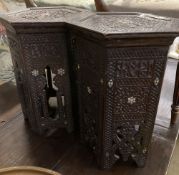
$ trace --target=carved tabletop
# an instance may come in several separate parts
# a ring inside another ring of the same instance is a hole
[[[74,20],[73,24],[86,29],[95,31],[99,33],[101,33],[105,35],[125,34],[144,33],[162,33],[179,32],[178,28],[179,26],[179,20],[177,19],[165,17],[157,16],[151,14],[137,13],[134,12],[130,13],[111,13],[107,13],[103,12],[105,13],[96,13],[90,14],[77,22],[75,21]]]
[[[75,14],[79,14],[81,12],[86,11],[86,10],[78,8],[72,7],[62,6],[58,6],[60,7],[46,8],[48,7],[35,8],[31,8],[27,10],[19,11],[20,12],[9,13],[7,18],[9,22],[14,23],[46,23],[61,22],[65,22],[68,18],[73,16],[73,18]]]
[[[35,25],[40,24],[46,24],[50,25],[64,23],[91,31],[107,36],[108,35],[112,35],[114,36],[120,34],[125,35],[123,34],[128,34],[132,35],[138,33],[166,33],[170,33],[175,34],[179,33],[179,20],[174,18],[163,17],[150,14],[138,13],[134,12],[130,13],[128,12],[122,13],[110,12],[112,13],[106,12],[100,13],[90,12],[84,9],[77,8],[73,7],[63,6],[48,8],[32,8],[30,9],[8,14],[7,19],[10,23],[15,24],[21,24],[25,25],[30,23]]]

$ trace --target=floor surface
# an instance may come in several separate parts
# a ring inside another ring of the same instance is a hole
[[[179,140],[177,140],[177,144],[175,149],[173,155],[170,166],[169,167],[167,175],[178,175],[179,173]]]

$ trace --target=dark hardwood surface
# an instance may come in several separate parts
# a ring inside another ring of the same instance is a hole
[[[179,62],[178,62],[176,74],[175,86],[174,90],[173,99],[172,109],[171,116],[171,124],[175,124],[177,116],[178,118],[179,116]]]
[[[1,85],[0,86],[0,126],[5,125],[7,121],[14,117],[14,113],[18,112],[21,108],[18,97],[15,84],[11,82],[8,82]]]
[[[85,146],[81,145],[78,139],[78,136],[73,134],[69,135],[64,130],[60,130],[54,135],[50,137],[41,137],[33,133],[24,122],[22,114],[18,105],[17,104],[11,113],[11,118],[8,118],[6,123],[0,126],[0,168],[21,165],[32,165],[44,167],[56,170],[63,175],[113,175],[117,174],[128,175],[162,175],[166,174],[169,162],[174,148],[178,133],[179,127],[179,119],[177,119],[176,125],[170,128],[170,119],[172,98],[175,78],[176,65],[176,61],[170,60],[168,64],[164,83],[156,122],[149,156],[145,168],[137,168],[131,162],[125,163],[118,162],[111,170],[105,171],[99,170],[96,165],[95,159],[89,150]],[[3,110],[3,106],[1,106],[1,110]],[[5,115],[1,115],[0,117]]]

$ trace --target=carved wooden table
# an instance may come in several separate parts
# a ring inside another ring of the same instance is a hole
[[[69,7],[60,7],[58,8],[36,8],[14,13],[8,15],[8,19],[12,26],[5,24],[9,41],[15,72],[17,83],[17,89],[18,89],[22,107],[25,118],[28,119],[33,130],[40,134],[45,134],[46,131],[50,132],[60,127],[65,128],[70,132],[73,130],[73,122],[71,108],[71,98],[69,77],[68,58],[66,35],[65,21],[72,16],[83,11],[80,9]]]
[[[159,18],[145,14],[129,13],[98,13],[84,18],[79,22],[75,22],[70,26],[72,29],[72,47],[74,51],[74,58],[76,63],[77,75],[77,83],[79,95],[81,136],[83,141],[88,143],[95,153],[97,157],[98,164],[103,168],[111,168],[116,161],[121,159],[126,161],[131,159],[135,161],[139,167],[144,166],[146,160],[155,120],[163,78],[169,45],[173,42],[174,36],[177,29],[175,25],[179,24],[168,18]]]
[[[94,13],[72,8],[61,7],[61,8],[34,9],[9,15],[8,19],[12,26],[5,24],[7,29],[10,46],[15,69],[16,78],[24,114],[29,120],[33,129],[39,133],[43,133],[47,129],[56,129],[60,127],[64,127],[71,131],[73,123],[71,113],[71,96],[69,77],[69,60],[71,64],[70,69],[75,66],[78,94],[80,117],[81,138],[85,142],[92,148],[96,155],[98,163],[101,168],[110,168],[120,159],[126,161],[131,159],[135,161],[140,167],[145,165],[154,125],[166,63],[168,49],[174,39],[179,33],[179,21],[176,19],[158,17],[146,14],[136,13]],[[72,79],[73,86],[76,79]]]

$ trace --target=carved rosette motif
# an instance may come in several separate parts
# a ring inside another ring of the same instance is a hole
[[[146,102],[148,101],[149,97],[150,89],[147,87],[141,87],[133,86],[133,88],[131,88],[131,86],[120,87],[120,85],[118,89],[117,87],[116,90],[114,93],[114,114],[118,114],[129,113],[146,113],[148,107]]]

